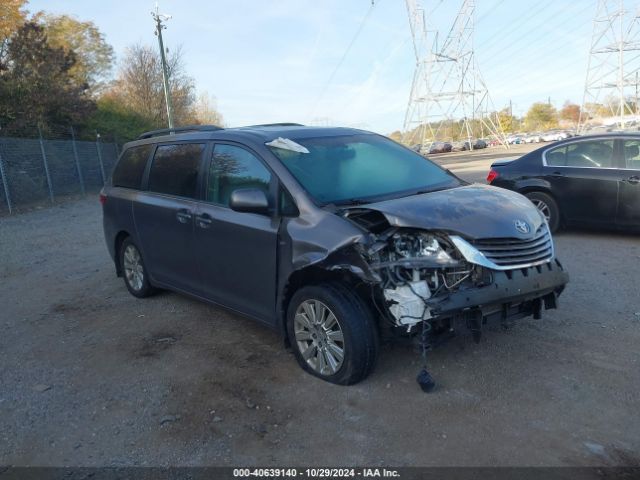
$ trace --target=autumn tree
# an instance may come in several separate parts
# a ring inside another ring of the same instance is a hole
[[[50,46],[61,48],[67,53],[73,52],[76,61],[69,71],[70,76],[80,85],[87,85],[91,93],[100,90],[108,79],[113,67],[114,57],[113,49],[105,40],[104,36],[93,22],[77,20],[67,15],[54,15],[40,12],[34,16],[34,21],[44,27]]]
[[[26,126],[58,124],[67,124],[73,122],[82,122],[93,109],[94,104],[87,96],[86,87],[72,80],[70,73],[76,62],[75,54],[50,45],[43,27],[33,22],[27,22],[14,34],[8,44],[3,67],[4,71],[0,77],[0,122],[4,127],[8,124],[18,129]]]
[[[511,108],[504,108],[496,114],[503,132],[510,133],[514,131],[514,128],[517,124],[517,120],[511,113]]]
[[[167,117],[163,86],[162,69],[160,56],[156,49],[149,46],[135,45],[128,48],[122,61],[116,81],[110,94],[134,111],[149,119],[158,127],[165,126],[167,122]],[[195,101],[195,87],[194,80],[186,72],[181,49],[177,49],[167,56],[170,89],[172,98],[174,121],[175,125],[183,125],[193,121],[193,109]]]
[[[551,129],[552,128],[557,127],[558,121],[558,117],[556,109],[551,105],[547,103],[537,102],[532,105],[525,116],[525,126],[530,131]]]
[[[217,106],[216,98],[205,91],[202,91],[197,97],[195,104],[194,104],[192,113],[193,123],[198,124],[207,124],[221,126],[225,123],[220,112],[218,111]]]
[[[568,121],[575,125],[577,125],[580,119],[580,106],[567,101],[559,113],[560,118],[564,120]]]
[[[26,0],[2,0],[2,6],[0,6],[0,60],[6,51],[6,50],[10,37],[24,24],[26,16],[26,12],[24,8],[27,2]]]

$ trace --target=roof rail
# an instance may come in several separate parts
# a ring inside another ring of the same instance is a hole
[[[223,128],[218,126],[212,125],[190,125],[188,126],[176,127],[172,128],[162,129],[155,130],[143,133],[138,137],[138,140],[143,139],[151,138],[157,136],[175,133],[180,133],[198,131],[213,131],[222,130]]]
[[[247,127],[261,127],[280,126],[284,127],[289,126],[304,126],[303,124],[288,122],[284,122],[280,123],[273,123],[263,124],[251,125]]]

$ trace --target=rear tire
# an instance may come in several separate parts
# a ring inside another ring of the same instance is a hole
[[[547,219],[548,224],[551,232],[556,232],[560,225],[560,213],[559,208],[555,200],[548,194],[541,192],[530,192],[525,195]]]
[[[351,385],[362,381],[373,371],[378,354],[379,344],[377,327],[370,311],[359,296],[341,284],[335,283],[325,283],[320,285],[303,287],[295,293],[290,302],[287,313],[287,331],[296,359],[302,368],[309,373],[328,382],[343,385]]]
[[[156,291],[149,281],[148,273],[143,260],[142,255],[136,244],[128,236],[122,243],[119,253],[119,258],[125,284],[130,293],[136,297],[143,298],[153,295]]]

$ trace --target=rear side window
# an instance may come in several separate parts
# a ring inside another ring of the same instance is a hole
[[[143,145],[129,148],[125,151],[116,166],[112,176],[112,185],[116,187],[121,187],[137,189],[140,188],[143,175],[149,155],[153,145]]]
[[[173,145],[162,145],[157,148],[150,171],[148,186],[150,191],[190,198],[196,198],[198,172],[202,155],[205,148],[205,144],[177,144]]]
[[[256,188],[264,191],[268,195],[271,176],[269,171],[255,155],[245,149],[231,145],[217,144],[214,149],[208,180],[207,201],[228,207],[231,194],[234,190],[244,188]]]
[[[546,164],[549,166],[583,167],[590,168],[613,168],[614,140],[597,140],[595,141],[581,141],[562,146],[551,150],[545,153]]]
[[[640,141],[636,140],[625,140],[624,143],[624,149],[623,147],[625,161],[625,165],[627,169],[640,170]]]
[[[558,148],[546,152],[545,156],[546,164],[549,166],[566,166],[566,147],[562,147]]]

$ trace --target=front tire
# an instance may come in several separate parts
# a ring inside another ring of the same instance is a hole
[[[136,297],[143,298],[153,295],[156,292],[149,282],[148,274],[141,254],[137,246],[130,238],[126,238],[123,242],[120,248],[120,265],[122,269],[125,284],[130,293]]]
[[[362,381],[373,371],[378,353],[378,334],[376,325],[371,313],[360,297],[340,284],[328,283],[319,285],[303,287],[295,293],[290,302],[287,313],[287,331],[296,359],[302,368],[309,373],[328,382],[343,385],[350,385]]]
[[[525,195],[544,216],[547,220],[549,228],[552,233],[557,231],[560,225],[560,213],[559,208],[555,200],[548,194],[541,192],[530,192]]]

